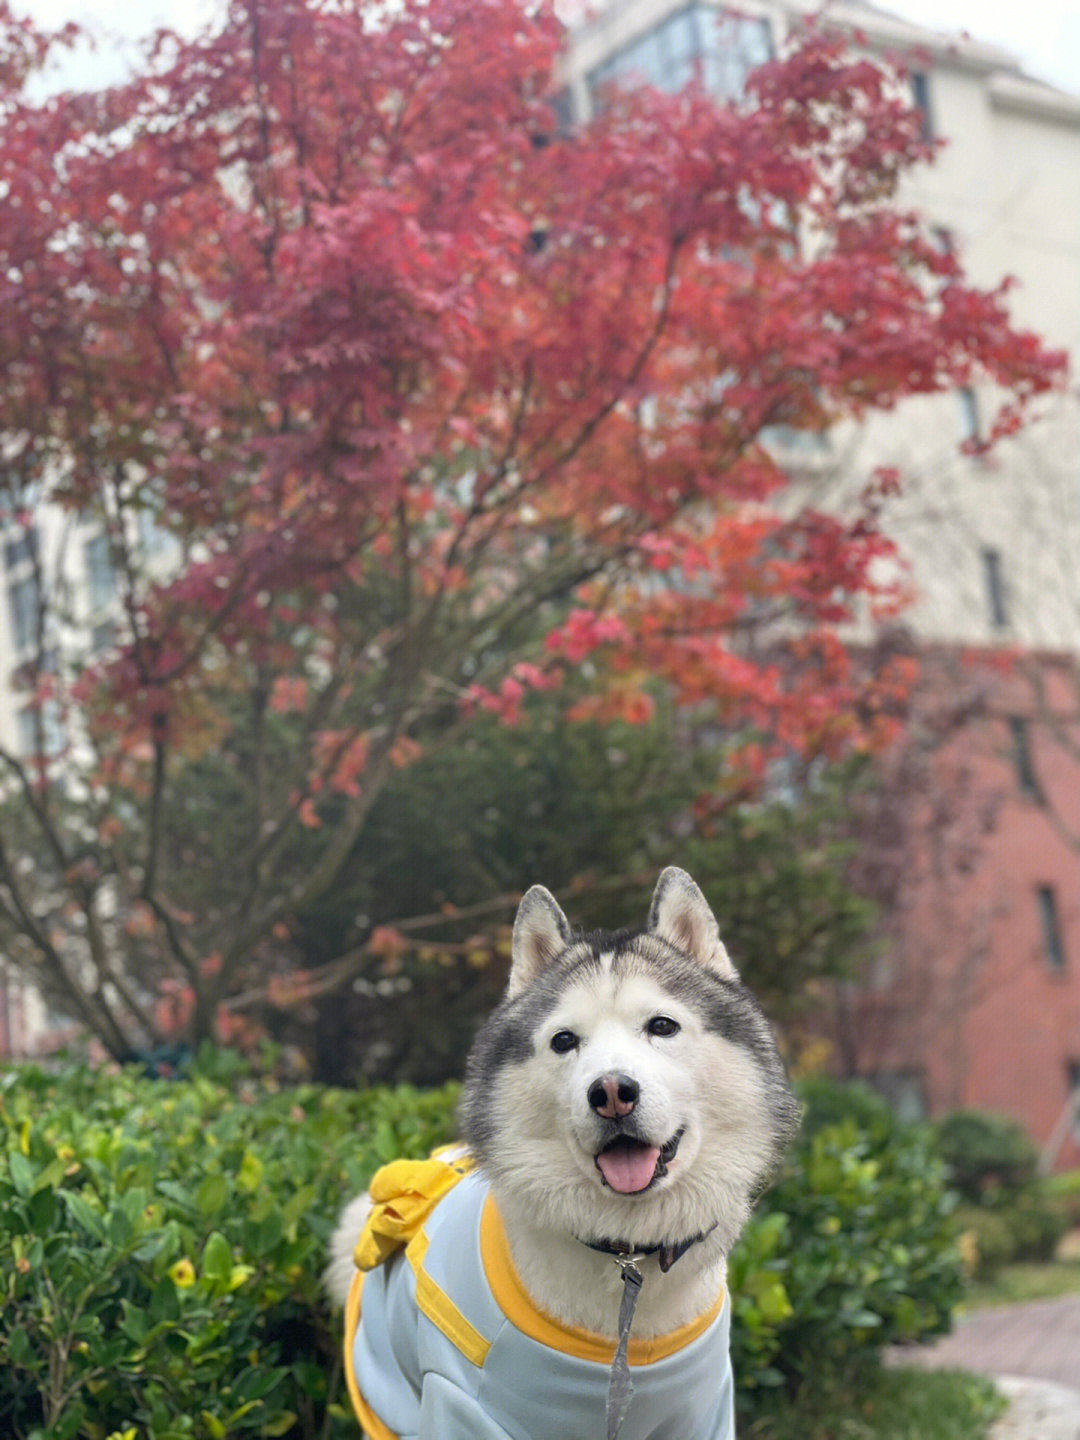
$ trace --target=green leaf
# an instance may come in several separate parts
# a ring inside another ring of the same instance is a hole
[[[260,1427],[260,1435],[267,1437],[279,1437],[286,1434],[297,1423],[297,1416],[292,1412],[286,1412],[268,1421],[264,1421]]]
[[[65,1192],[63,1197],[76,1226],[90,1235],[95,1239],[102,1242],[107,1238],[104,1219],[100,1212],[81,1195],[74,1192]]]
[[[213,1231],[208,1238],[203,1252],[201,1272],[204,1278],[212,1283],[228,1285],[233,1265],[232,1249],[225,1237],[218,1231]]]
[[[242,1161],[236,1176],[237,1187],[241,1190],[249,1193],[254,1191],[259,1187],[263,1173],[263,1165],[257,1156],[250,1151],[245,1151]]]
[[[142,1344],[150,1328],[149,1319],[145,1310],[135,1306],[125,1298],[122,1302],[123,1313],[122,1328],[127,1337],[137,1344]]]
[[[133,1231],[132,1223],[128,1215],[120,1205],[116,1205],[110,1211],[107,1224],[107,1237],[110,1245],[118,1249],[124,1249],[132,1239]]]
[[[764,1322],[769,1325],[776,1325],[792,1316],[794,1311],[783,1283],[777,1275],[764,1271],[759,1271],[749,1277],[744,1287],[745,1291],[755,1304]]]
[[[33,1165],[18,1149],[8,1151],[9,1170],[12,1182],[17,1194],[21,1197],[26,1197],[31,1193],[34,1183],[35,1173]]]
[[[58,1208],[57,1194],[52,1188],[36,1189],[27,1207],[27,1213],[31,1229],[42,1234],[51,1232],[54,1227]]]
[[[193,1209],[194,1202],[190,1189],[177,1181],[163,1180],[158,1183],[157,1188],[159,1194],[185,1210]]]
[[[66,1162],[58,1157],[55,1158],[38,1173],[33,1183],[33,1192],[36,1194],[47,1189],[52,1189],[63,1181],[66,1169]]]
[[[26,1367],[32,1357],[33,1351],[27,1331],[23,1327],[18,1327],[9,1334],[7,1346],[7,1360],[13,1366],[19,1368]]]
[[[228,1185],[224,1176],[219,1173],[213,1173],[205,1176],[197,1189],[195,1199],[196,1207],[200,1213],[207,1216],[218,1213],[226,1205],[229,1195]]]
[[[149,1315],[153,1325],[175,1321],[179,1315],[179,1304],[175,1287],[169,1276],[164,1276],[155,1286],[151,1294],[149,1306]]]
[[[297,1224],[303,1217],[311,1212],[316,1199],[315,1186],[305,1185],[298,1188],[282,1208],[281,1213],[282,1224],[286,1233],[290,1234],[290,1238],[294,1237]]]

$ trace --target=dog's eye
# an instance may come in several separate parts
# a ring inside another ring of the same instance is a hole
[[[649,1035],[657,1037],[670,1037],[678,1033],[681,1027],[674,1019],[664,1015],[658,1015],[651,1018],[646,1025],[646,1030]]]
[[[578,1044],[578,1036],[570,1030],[562,1030],[555,1033],[550,1042],[551,1049],[558,1054],[566,1053],[576,1048]]]

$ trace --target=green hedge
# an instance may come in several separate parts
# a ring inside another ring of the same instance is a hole
[[[0,1078],[0,1353],[0,1434],[13,1440],[220,1440],[247,1435],[306,1440],[356,1439],[340,1379],[338,1326],[319,1294],[329,1232],[340,1204],[386,1158],[423,1154],[451,1135],[454,1089],[345,1092],[310,1086],[279,1090],[222,1073],[220,1060],[177,1083],[78,1071],[58,1077],[23,1068]],[[850,1374],[889,1341],[915,1338],[944,1328],[960,1282],[939,1168],[917,1134],[897,1129],[862,1098],[855,1119],[831,1093],[824,1123],[811,1095],[808,1130],[779,1185],[767,1196],[732,1261],[733,1339],[741,1404],[752,1415],[756,1397]]]
[[[1037,1148],[1016,1120],[994,1114],[965,1110],[946,1115],[934,1124],[936,1145],[945,1162],[951,1183],[964,1199],[956,1220],[968,1249],[970,1269],[981,1280],[991,1279],[1007,1262],[1051,1260],[1069,1222],[1069,1207],[1054,1197],[1053,1187],[1037,1175]]]
[[[966,1200],[978,1204],[1020,1194],[1030,1187],[1036,1178],[1038,1157],[1036,1146],[1018,1122],[1012,1118],[979,1111],[963,1110],[950,1113],[937,1121],[934,1127],[937,1147],[947,1164],[952,1184]]]
[[[884,1346],[926,1339],[947,1330],[965,1280],[952,1216],[956,1201],[946,1186],[944,1168],[925,1129],[899,1124],[881,1099],[865,1088],[819,1081],[804,1086],[805,1122],[783,1176],[761,1202],[731,1260],[733,1350],[742,1412],[748,1419],[771,1389],[783,1388],[790,1396],[842,1387],[880,1356]]]
[[[1063,1232],[1067,1229],[1080,1228],[1080,1170],[1046,1176],[1039,1187],[1046,1203],[1059,1217]]]
[[[286,1436],[293,1440],[357,1436],[336,1371],[340,1329],[319,1295],[328,1235],[340,1203],[382,1161],[399,1154],[422,1155],[449,1136],[453,1093],[391,1090],[355,1094],[312,1087],[277,1091],[260,1085],[228,1087],[204,1074],[176,1083],[82,1071],[59,1078],[24,1069],[4,1076],[0,1089],[0,1272],[5,1290],[0,1319],[0,1435],[17,1440],[175,1440]]]

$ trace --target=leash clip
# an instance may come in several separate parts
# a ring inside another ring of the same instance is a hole
[[[643,1278],[637,1264],[647,1257],[642,1253],[630,1253],[624,1255],[619,1253],[612,1256],[624,1282],[641,1284]]]

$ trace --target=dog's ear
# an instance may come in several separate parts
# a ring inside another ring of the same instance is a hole
[[[568,946],[572,937],[570,925],[551,893],[543,886],[535,885],[526,892],[519,906],[513,927],[511,967],[507,995],[512,996],[522,990]]]
[[[648,930],[724,978],[737,979],[737,972],[719,935],[718,924],[701,890],[686,872],[676,867],[667,867],[659,876],[650,907]]]

